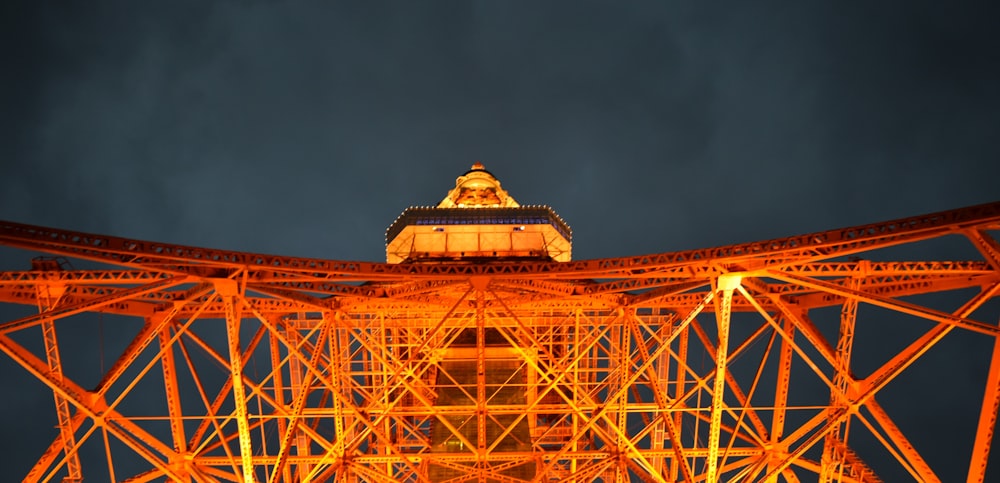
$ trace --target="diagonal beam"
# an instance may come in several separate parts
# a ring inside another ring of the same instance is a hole
[[[982,405],[972,453],[967,481],[979,483],[984,481],[985,473],[994,436],[1000,403],[1000,336],[994,340],[991,361],[986,381],[985,392]]]
[[[66,401],[74,405],[78,410],[94,421],[96,425],[106,429],[141,456],[173,479],[181,479],[161,458],[151,451],[150,447],[170,460],[175,457],[174,452],[156,438],[140,428],[116,411],[102,408],[100,400],[88,394],[88,392],[67,378],[57,380],[49,372],[46,364],[7,336],[0,334],[0,349],[26,369]]]
[[[965,231],[966,236],[972,241],[973,245],[978,249],[995,272],[1000,272],[1000,244],[984,230],[978,229],[970,229]]]
[[[926,319],[940,323],[962,328],[992,336],[1000,336],[1000,327],[973,320],[967,319],[968,315],[960,315],[950,314],[914,304],[902,301],[875,295],[828,282],[795,275],[786,274],[773,270],[768,270],[766,275],[789,283],[793,283],[822,290],[858,300],[873,305]]]
[[[247,401],[244,387],[242,370],[243,366],[243,356],[240,341],[240,333],[241,311],[237,301],[240,291],[236,281],[231,279],[221,279],[215,281],[216,291],[223,299],[226,310],[226,329],[230,371],[235,409],[235,416],[238,428],[240,453],[244,483],[251,483],[255,481],[251,442],[247,408]]]
[[[196,300],[209,291],[210,286],[202,284],[188,291],[186,298],[175,303],[174,307],[152,321],[148,319],[139,332],[131,341],[124,351],[103,376],[93,392],[98,397],[103,398],[106,393],[128,368],[187,303]],[[61,435],[50,445],[26,476],[24,481],[36,481],[41,478],[43,470],[52,464],[58,452],[56,445],[63,442]],[[77,431],[86,418],[83,413],[78,411],[73,417],[68,426],[72,432]]]
[[[1000,336],[994,342],[989,370],[987,375],[986,386],[970,463],[967,481],[971,482],[980,483],[984,481],[986,469],[1000,407]],[[1000,271],[1000,243],[983,230],[968,230],[966,234],[995,270]]]
[[[879,390],[920,357],[957,326],[946,323],[940,323],[909,345],[867,377],[861,381],[860,392],[873,393]],[[1000,284],[996,284],[982,291],[957,310],[951,317],[960,319],[968,316],[985,303],[1000,292]]]
[[[909,464],[917,473],[924,482],[933,483],[940,483],[940,479],[933,471],[927,463],[902,432],[896,425],[874,397],[868,400],[865,405],[875,420],[887,434],[890,440],[899,450],[906,459]]]

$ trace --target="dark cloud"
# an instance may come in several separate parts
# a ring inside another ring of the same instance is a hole
[[[4,4],[0,21],[6,75],[0,76],[0,219],[194,245],[327,258],[381,260],[384,228],[409,204],[435,204],[471,162],[480,158],[520,202],[551,204],[574,228],[576,258],[607,257],[726,244],[847,226],[991,201],[998,198],[1000,42],[994,32],[998,8],[985,2],[892,2],[869,5],[739,4],[724,8],[639,2],[623,5],[595,2],[524,3],[462,2],[376,6],[355,2],[309,5],[281,2],[171,2],[168,6],[129,2],[49,6],[25,2]],[[25,418],[3,418],[3,435],[23,433]],[[26,267],[27,257],[4,253],[4,270]],[[47,441],[33,442],[27,456],[13,459],[30,462]],[[35,402],[42,408],[52,404],[43,389]]]

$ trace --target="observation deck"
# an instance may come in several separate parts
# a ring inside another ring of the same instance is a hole
[[[436,207],[409,207],[386,230],[386,258],[388,263],[485,258],[498,259],[539,259],[565,262],[571,259],[572,232],[564,220],[549,207],[540,205],[522,206],[502,188],[499,180],[478,161],[464,174],[456,179],[456,185]]]

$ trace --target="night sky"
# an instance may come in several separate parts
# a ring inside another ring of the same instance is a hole
[[[72,7],[16,2],[0,5],[3,69],[0,80],[0,219],[139,239],[305,257],[383,261],[385,229],[406,206],[436,204],[475,160],[481,160],[521,204],[549,204],[573,227],[575,260],[662,252],[780,237],[1000,200],[1000,7],[990,2],[885,2],[879,5],[742,2],[723,7],[656,2],[401,2],[375,6],[360,2],[177,2],[78,2]],[[19,480],[54,436],[51,393],[3,356],[0,373],[5,390],[0,428],[4,473]],[[0,270],[27,269],[32,254],[1,249]],[[934,468],[964,478],[965,461],[944,462]]]

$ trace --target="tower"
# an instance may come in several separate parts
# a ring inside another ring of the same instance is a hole
[[[519,205],[483,165],[476,163],[437,206],[407,208],[386,232],[386,263],[310,259],[199,248],[0,222],[0,245],[45,254],[32,260],[30,270],[0,272],[0,301],[36,310],[0,321],[0,350],[52,391],[56,426],[51,444],[26,476],[25,481],[76,480],[95,473],[130,481],[477,481],[880,481],[878,473],[904,474],[918,481],[941,481],[935,453],[955,450],[903,426],[883,395],[948,340],[967,337],[989,362],[977,394],[952,396],[977,399],[977,412],[964,415],[972,429],[962,440],[970,481],[984,481],[1000,398],[1000,332],[996,302],[1000,287],[1000,203],[752,243],[611,259],[571,260],[571,231],[551,207]],[[129,344],[112,349],[111,362],[94,381],[86,381],[67,359],[68,332],[97,318],[105,329],[129,334]],[[973,259],[913,259],[911,247],[927,244],[960,245]],[[60,261],[65,258],[100,268],[75,270]],[[871,340],[875,323],[890,329]],[[877,355],[861,364],[862,351]]]

